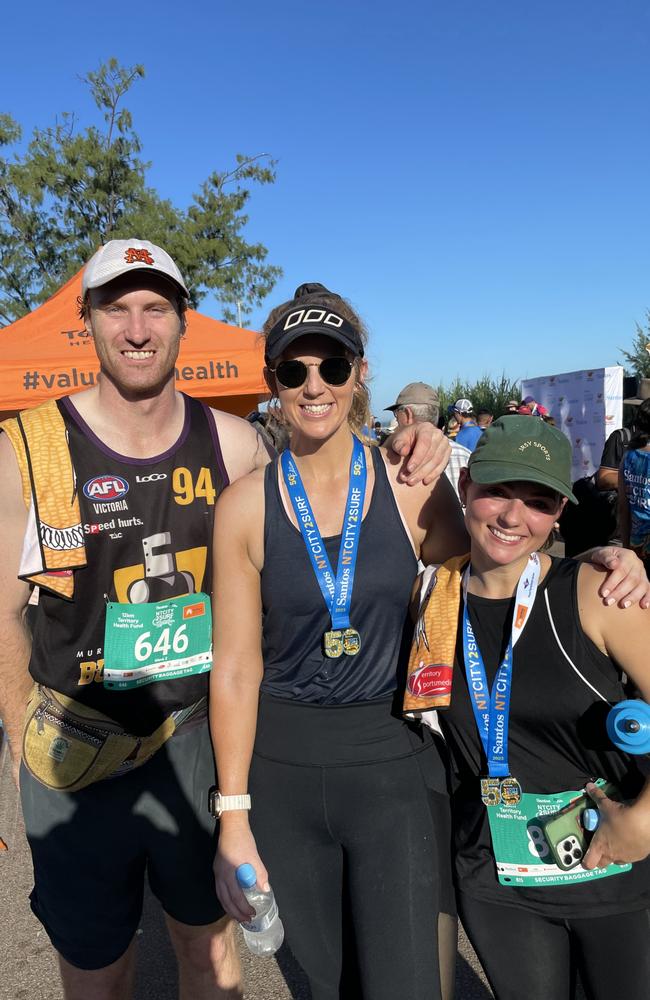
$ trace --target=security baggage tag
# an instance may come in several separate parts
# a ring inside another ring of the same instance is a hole
[[[498,880],[503,886],[532,886],[539,887],[580,883],[620,874],[631,869],[631,864],[609,866],[588,871],[581,867],[582,851],[567,837],[562,838],[568,845],[567,850],[570,854],[579,853],[579,858],[574,854],[569,863],[573,864],[570,870],[563,870],[555,863],[544,830],[544,821],[561,810],[576,798],[582,797],[583,790],[559,792],[549,795],[522,793],[518,803],[508,805],[503,802],[489,807],[487,811]],[[605,783],[600,780],[596,784],[601,786]]]
[[[200,592],[155,603],[135,604],[107,603],[104,649],[104,687],[115,690],[129,690],[162,680],[170,680],[209,671],[212,665],[212,623],[210,597]]]

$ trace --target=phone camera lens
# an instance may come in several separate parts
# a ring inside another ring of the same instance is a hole
[[[573,859],[571,855],[567,853],[564,857],[564,860],[565,866],[570,867],[573,863]]]
[[[573,853],[573,857],[577,860],[580,860],[582,857],[582,850],[578,848],[575,848],[572,853]]]
[[[572,845],[570,840],[566,840],[562,845],[564,850],[568,852],[571,851]]]

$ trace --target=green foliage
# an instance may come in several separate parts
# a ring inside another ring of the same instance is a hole
[[[636,334],[633,340],[631,350],[627,351],[620,349],[626,364],[626,374],[644,378],[650,377],[650,310],[646,317],[646,329],[642,328],[638,323],[636,327]]]
[[[272,184],[275,179],[275,162],[265,154],[253,157],[237,156],[231,170],[214,171],[200,186],[187,209],[180,209],[145,183],[150,164],[141,159],[141,143],[122,100],[134,83],[145,75],[142,65],[126,68],[113,58],[83,78],[104,123],[78,130],[75,114],[65,112],[50,129],[36,129],[25,152],[0,157],[0,326],[13,321],[47,299],[65,281],[70,278],[101,244],[112,238],[142,237],[164,246],[176,260],[192,292],[192,305],[196,306],[210,290],[222,304],[224,319],[234,319],[234,306],[239,302],[242,316],[249,315],[253,306],[259,305],[281,275],[281,268],[266,263],[267,251],[263,244],[246,242],[247,208],[253,186]],[[22,128],[9,114],[0,114],[0,149],[21,143]]]
[[[474,383],[462,382],[458,377],[453,383],[446,387],[442,385],[438,387],[441,414],[446,417],[448,406],[456,402],[460,398],[466,398],[472,401],[475,413],[482,409],[487,410],[493,414],[495,419],[506,412],[506,404],[513,399],[520,400],[520,384],[503,374],[498,378],[493,378],[487,374]]]

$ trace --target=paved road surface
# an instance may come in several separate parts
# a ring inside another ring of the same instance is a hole
[[[62,1000],[62,993],[52,952],[46,935],[30,911],[27,900],[32,878],[30,855],[24,836],[18,800],[11,778],[7,750],[4,746],[0,752],[0,835],[10,848],[0,854],[0,1000]],[[176,1000],[177,988],[175,962],[159,908],[151,896],[147,894],[139,939],[138,973],[135,1000]],[[276,960],[253,959],[242,946],[247,1000],[309,1000],[310,993],[302,972],[285,947]],[[457,973],[456,1000],[488,1000],[492,995],[486,986],[480,966],[466,941],[461,939]]]

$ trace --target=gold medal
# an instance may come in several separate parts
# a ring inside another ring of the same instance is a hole
[[[360,634],[356,629],[350,628],[346,628],[343,632],[343,649],[345,654],[351,656],[357,655],[361,647]]]
[[[331,630],[323,634],[323,647],[325,656],[329,658],[337,658],[344,654],[344,639],[342,630]]]
[[[499,805],[501,801],[501,780],[496,777],[487,776],[480,779],[481,800],[487,807],[492,806]]]
[[[500,786],[500,791],[501,799],[504,805],[516,805],[521,801],[522,791],[520,784],[513,776],[508,776],[501,779]]]
[[[325,656],[329,658],[337,658],[343,655],[355,656],[360,650],[361,645],[359,632],[353,628],[341,629],[327,631],[323,637],[323,647]]]

